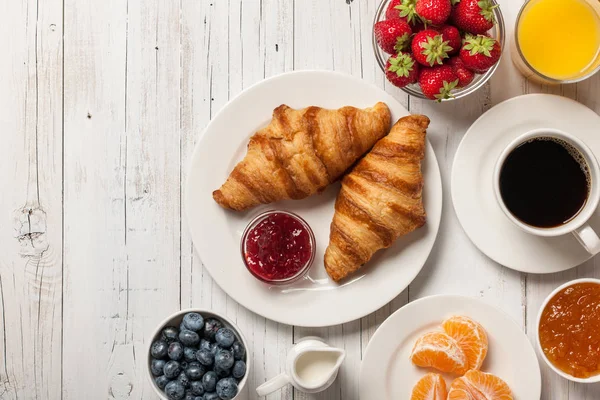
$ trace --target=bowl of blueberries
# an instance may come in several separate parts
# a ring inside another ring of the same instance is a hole
[[[245,386],[248,373],[248,358],[245,339],[238,328],[227,318],[209,311],[200,309],[189,309],[177,312],[162,322],[153,334],[148,351],[148,375],[155,392],[164,400],[228,400],[235,399]]]

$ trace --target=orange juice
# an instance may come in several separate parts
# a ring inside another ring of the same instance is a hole
[[[517,41],[520,52],[530,68],[543,76],[559,81],[576,80],[591,72],[600,62],[600,12],[597,0],[588,1],[584,0],[532,0],[524,6],[517,24]]]

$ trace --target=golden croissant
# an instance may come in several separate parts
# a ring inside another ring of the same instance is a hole
[[[426,129],[429,124],[429,118],[421,115],[413,115],[399,119],[387,136],[377,142],[373,148],[353,169],[342,181],[342,187],[335,204],[335,211],[330,230],[330,241],[325,253],[324,260],[326,271],[333,280],[339,281],[355,271],[371,259],[374,253],[380,249],[389,247],[396,239],[424,225],[426,216],[422,200],[423,177],[421,171],[421,161],[424,157]]]
[[[321,191],[328,185],[334,182],[380,139],[389,131],[391,120],[390,112],[386,104],[379,102],[373,108],[361,109],[347,106],[336,110],[330,110],[317,107],[309,107],[297,111],[283,104],[274,110],[272,119],[269,125],[255,133],[250,139],[246,156],[236,166],[220,189],[213,192],[213,199],[223,207],[240,211],[259,205],[286,199],[301,199]]]

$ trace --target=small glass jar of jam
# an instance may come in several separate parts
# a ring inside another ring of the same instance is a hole
[[[600,280],[583,278],[569,282],[556,289],[545,301],[538,317],[538,344],[545,361],[560,375],[575,382],[600,382]]]
[[[249,223],[242,236],[241,243],[241,254],[245,265],[250,273],[263,282],[275,285],[282,285],[289,284],[303,277],[309,271],[315,256],[315,239],[312,230],[306,222],[296,214],[285,211],[268,211],[258,216]]]

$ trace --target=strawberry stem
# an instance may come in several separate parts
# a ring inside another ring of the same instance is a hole
[[[413,69],[414,63],[412,57],[407,54],[401,53],[394,57],[390,57],[389,62],[390,60],[390,65],[389,70],[396,73],[400,77],[408,77],[410,73]]]
[[[400,17],[406,18],[407,22],[413,25],[417,24],[421,20],[419,16],[416,12],[415,5],[416,7],[416,0],[402,0],[402,3],[394,7],[400,11]]]
[[[495,17],[493,11],[496,8],[500,6],[497,4],[493,4],[492,1],[488,0],[480,0],[479,2],[478,0],[478,5],[481,10],[480,13],[486,20],[492,22],[492,23],[496,23]]]
[[[442,99],[446,99],[453,98],[454,96],[451,92],[452,90],[456,88],[459,82],[459,80],[458,79],[454,81],[449,83],[447,81],[443,81],[443,86],[444,87],[440,88],[439,94],[436,94],[435,97],[439,103]]]
[[[493,49],[496,42],[495,39],[482,35],[468,37],[465,41],[464,49],[469,50],[469,54],[472,56],[478,54],[483,54],[488,57],[492,57],[491,52]]]
[[[454,49],[448,45],[449,41],[443,41],[442,35],[435,35],[437,36],[427,38],[427,42],[421,43],[420,45],[422,49],[421,53],[426,56],[426,61],[432,66],[435,64],[443,65],[443,59],[448,57],[448,52],[450,52]]]
[[[405,50],[408,46],[410,42],[410,36],[407,32],[401,36],[398,37],[396,43],[394,47],[394,49],[398,52]]]

